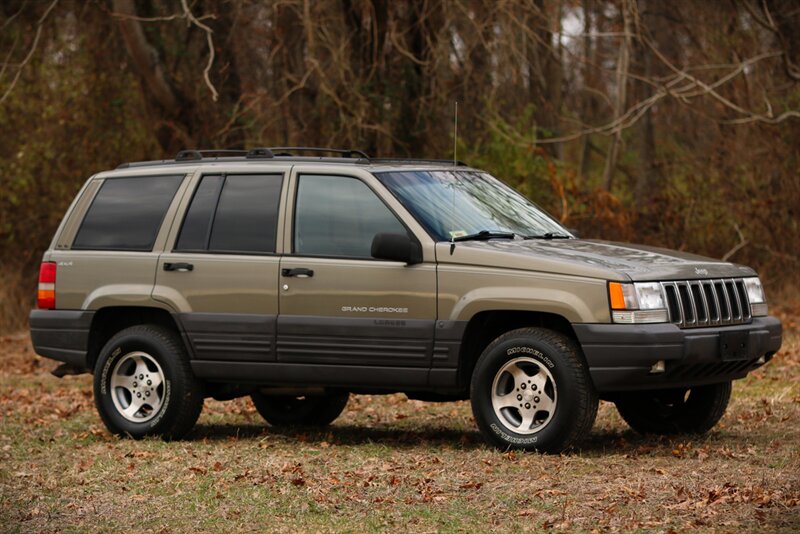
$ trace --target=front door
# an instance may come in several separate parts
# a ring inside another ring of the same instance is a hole
[[[372,240],[377,233],[406,233],[410,232],[387,205],[365,181],[358,177],[299,173],[295,180],[294,208],[289,233],[291,240],[281,264],[277,356],[279,361],[298,364],[318,364],[321,371],[348,377],[348,383],[396,385],[405,384],[424,385],[431,362],[436,314],[436,268],[433,262],[408,266],[400,262],[376,260],[371,257]]]

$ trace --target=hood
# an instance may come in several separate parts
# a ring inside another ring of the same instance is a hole
[[[453,255],[449,255],[450,243],[444,243],[437,245],[437,258],[440,263],[451,263],[558,273],[616,280],[654,281],[756,276],[755,272],[747,267],[693,254],[654,247],[594,240],[572,239],[537,240],[507,240],[495,239],[487,241],[469,241],[456,243]]]

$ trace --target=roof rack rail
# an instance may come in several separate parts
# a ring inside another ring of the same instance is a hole
[[[206,157],[211,157],[212,155],[227,156],[242,156],[247,155],[248,151],[244,150],[218,149],[205,149],[203,150],[191,149],[179,151],[175,158],[175,161],[185,161],[200,160]]]
[[[316,152],[340,154],[345,158],[352,158],[355,154],[355,156],[369,160],[369,156],[363,151],[356,149],[339,149],[315,147],[270,147],[270,150],[277,156],[293,156],[292,152]]]
[[[250,149],[247,153],[245,157],[247,159],[269,159],[274,157],[273,149],[263,147],[256,148]]]
[[[363,161],[359,161],[359,163],[369,164],[372,163],[426,163],[439,164],[455,166],[468,166],[468,164],[460,160],[444,159],[407,158],[393,157],[389,157],[385,158],[367,158]]]

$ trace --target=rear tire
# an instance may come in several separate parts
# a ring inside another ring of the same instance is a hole
[[[204,398],[201,384],[193,375],[185,349],[179,337],[169,329],[154,325],[138,325],[121,330],[109,340],[101,351],[94,372],[94,394],[96,407],[103,422],[112,433],[137,439],[147,436],[161,436],[166,440],[179,439],[191,430],[200,414]]]
[[[252,393],[251,398],[258,412],[270,425],[278,427],[303,426],[321,427],[326,426],[332,422],[344,411],[349,399],[349,392],[331,393],[322,395],[301,397],[265,395],[261,393]]]
[[[524,328],[509,332],[499,337],[486,348],[476,364],[471,383],[471,400],[474,417],[484,437],[499,449],[515,448],[550,453],[558,453],[571,447],[591,430],[598,409],[598,399],[580,349],[576,342],[563,334],[543,328]]]
[[[620,415],[632,429],[642,434],[668,435],[673,434],[702,434],[707,432],[717,424],[724,414],[730,399],[732,387],[730,382],[696,387],[688,389],[684,388],[657,391],[635,392],[621,394],[615,398],[615,404]]]

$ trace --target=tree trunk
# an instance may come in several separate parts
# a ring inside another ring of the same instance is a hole
[[[634,198],[641,207],[647,206],[662,179],[656,146],[654,113],[652,107],[647,110],[642,118],[639,126],[640,162],[639,170],[634,190]],[[649,31],[657,47],[663,41],[671,40],[670,36],[664,35],[661,14],[661,6],[659,2],[652,3],[647,0],[639,0],[641,22]],[[638,62],[641,66],[643,76],[647,80],[654,80],[655,73],[653,52],[641,42],[635,48]],[[639,81],[637,85],[637,101],[644,101],[653,95],[653,84]]]
[[[147,41],[140,22],[132,17],[137,17],[136,8],[132,0],[113,0],[113,7],[115,12],[125,16],[119,20],[119,28],[135,70],[142,79],[147,90],[166,113],[176,113],[178,106],[178,99],[172,86],[168,81],[157,52]]]
[[[584,90],[581,97],[581,107],[582,113],[581,120],[582,124],[594,124],[597,109],[594,92],[597,80],[596,53],[597,47],[593,46],[591,34],[594,28],[593,20],[598,21],[599,17],[595,16],[596,0],[583,0],[582,5],[584,20],[583,54],[584,58],[583,74]],[[579,167],[579,175],[584,180],[588,177],[591,160],[591,135],[583,135],[582,140],[582,146]]]
[[[629,66],[633,24],[633,0],[623,0],[622,5],[623,27],[623,35],[618,56],[616,72],[616,97],[614,103],[613,116],[615,121],[619,120],[625,110],[627,91],[627,81]],[[603,186],[605,190],[610,191],[613,185],[613,178],[619,154],[622,137],[623,127],[618,124],[611,138],[607,154],[603,177]]]
[[[557,7],[540,0],[535,0],[536,14],[534,20],[536,39],[530,49],[531,97],[535,107],[534,112],[539,137],[545,138],[558,136],[560,129],[560,115],[562,99],[563,70],[560,54],[561,46],[560,41],[562,2],[558,2]],[[545,149],[553,158],[561,158],[561,144],[544,144]]]

